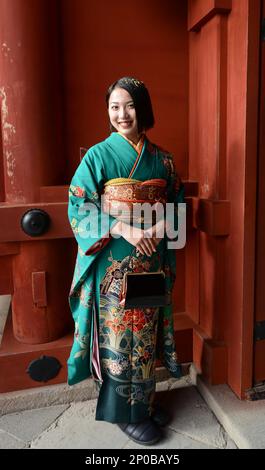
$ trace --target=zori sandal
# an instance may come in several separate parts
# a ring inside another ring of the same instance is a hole
[[[149,418],[139,423],[118,423],[118,427],[131,439],[139,444],[144,445],[151,445],[157,442],[163,436],[158,426]]]

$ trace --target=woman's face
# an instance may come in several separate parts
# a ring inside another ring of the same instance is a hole
[[[131,96],[125,89],[121,88],[115,88],[110,95],[109,100],[108,110],[110,121],[114,128],[126,137],[132,140],[138,141],[138,131],[136,113],[133,101]]]

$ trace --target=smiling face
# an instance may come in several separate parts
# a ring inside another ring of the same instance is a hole
[[[138,128],[137,123],[136,112],[133,101],[131,96],[125,89],[121,88],[115,88],[110,95],[109,99],[108,110],[110,121],[113,127],[123,135],[136,143],[138,142],[139,138]]]

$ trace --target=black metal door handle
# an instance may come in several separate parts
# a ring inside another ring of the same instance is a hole
[[[48,231],[50,224],[50,219],[49,214],[42,210],[34,208],[26,212],[23,216],[21,220],[21,226],[24,232],[28,235],[34,237],[42,235]]]

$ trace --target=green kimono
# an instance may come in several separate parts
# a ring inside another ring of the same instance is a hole
[[[69,190],[69,220],[78,244],[78,251],[74,275],[69,297],[69,302],[75,324],[74,340],[68,363],[68,384],[73,385],[91,376],[95,376],[92,364],[93,347],[98,340],[101,377],[99,395],[96,413],[96,419],[115,423],[122,422],[132,423],[141,421],[149,416],[155,391],[155,363],[159,349],[161,358],[173,377],[181,377],[181,369],[175,353],[172,307],[136,309],[127,310],[120,306],[119,301],[123,275],[128,268],[128,264],[133,258],[133,270],[157,271],[162,268],[165,272],[168,290],[172,290],[176,274],[175,251],[167,249],[167,238],[162,239],[151,257],[133,253],[133,246],[123,238],[113,238],[108,234],[116,219],[100,211],[100,197],[105,182],[115,178],[128,178],[137,157],[137,152],[123,136],[115,132],[105,140],[90,148],[83,158],[73,177]],[[142,181],[159,178],[167,181],[168,202],[184,202],[184,190],[183,185],[175,173],[171,155],[157,147],[146,138],[136,166],[131,177]],[[94,216],[95,230],[90,226],[90,237],[85,237],[85,224],[81,222],[88,213],[82,210],[85,204],[94,203],[98,209]]]

